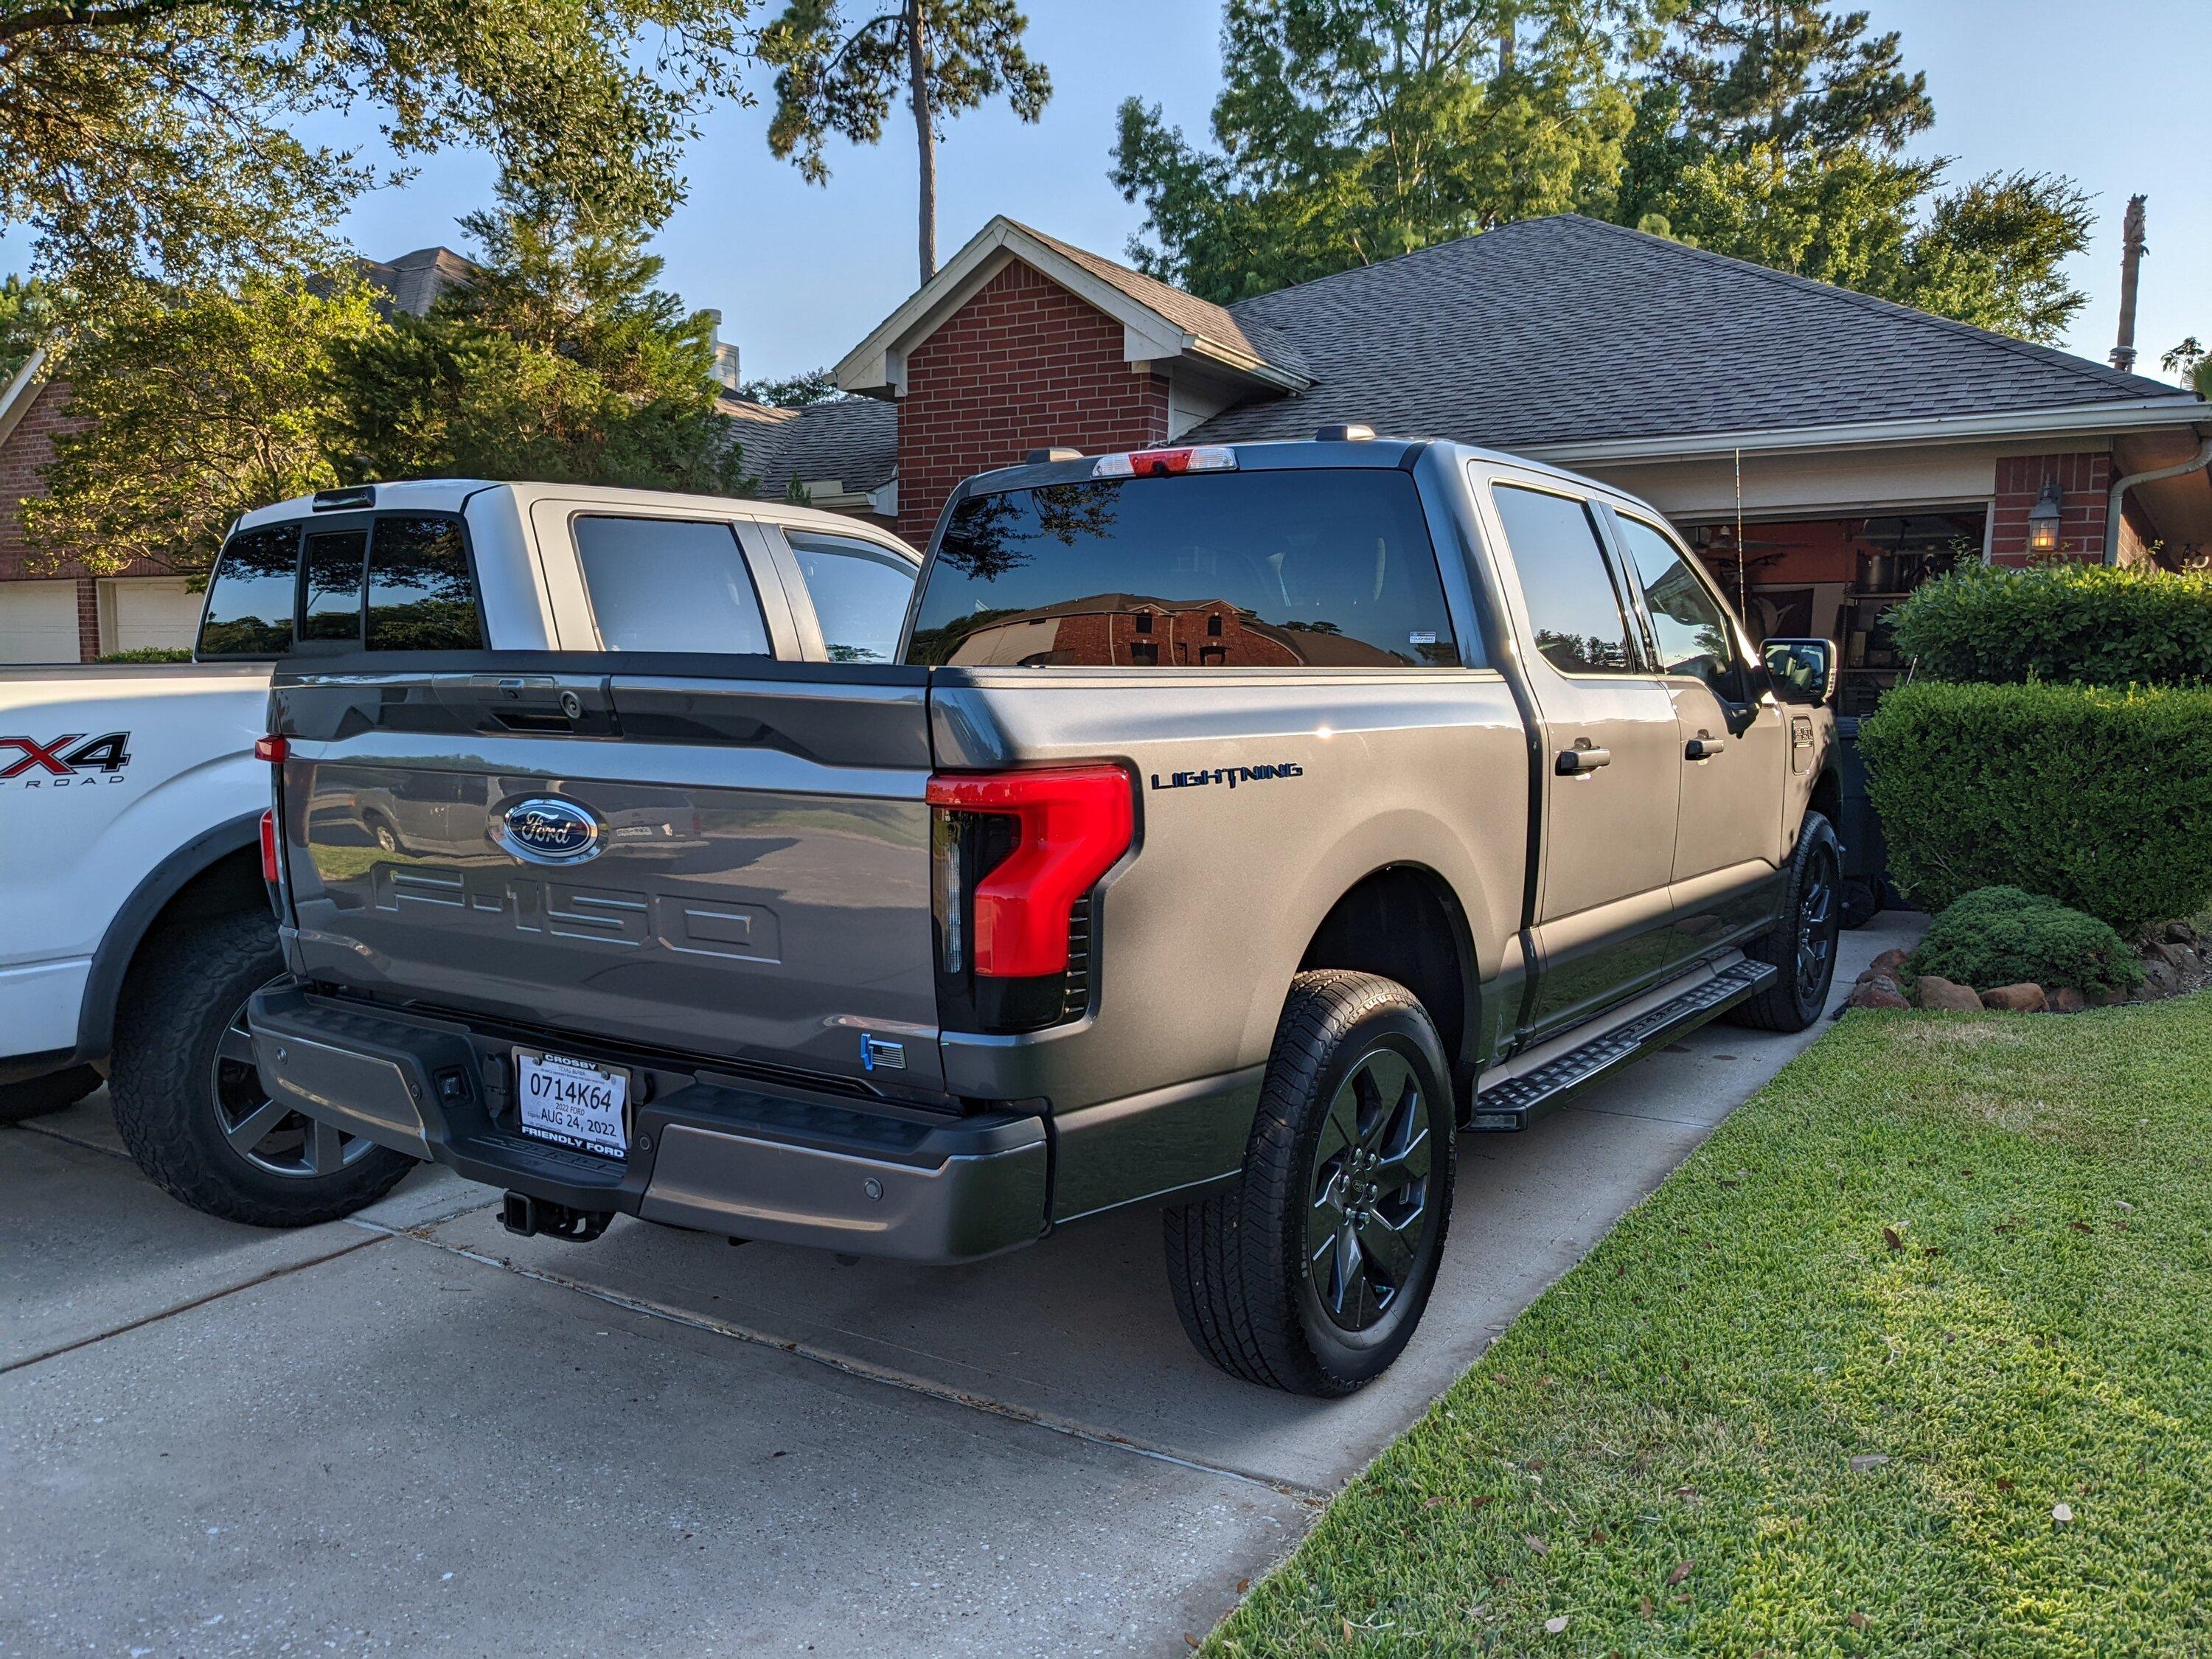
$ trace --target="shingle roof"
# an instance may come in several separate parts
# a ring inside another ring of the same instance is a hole
[[[725,396],[717,406],[732,419],[743,453],[744,470],[760,477],[759,495],[781,500],[794,475],[803,484],[835,480],[848,492],[863,494],[890,480],[896,471],[896,405],[871,398],[846,398],[796,409],[776,408]]]
[[[1358,420],[1391,433],[1517,446],[2014,411],[2180,395],[2172,386],[1878,300],[1575,215],[1525,221],[1239,302],[1230,309],[1245,330],[1279,330],[1302,354],[1316,384],[1303,396],[1249,403],[1209,419],[1193,435],[1217,441],[1306,435],[1320,422]]]
[[[1028,225],[1009,221],[1026,234],[1054,250],[1088,272],[1190,334],[1304,377],[1309,371],[1291,337],[1260,317],[1248,318],[1122,264],[1051,236]]]
[[[359,260],[362,273],[388,298],[384,307],[419,316],[426,314],[434,301],[447,288],[467,281],[477,269],[470,260],[444,246],[434,246],[410,252],[388,262]]]

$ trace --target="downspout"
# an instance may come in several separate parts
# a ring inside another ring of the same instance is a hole
[[[2212,461],[2212,438],[2205,439],[2192,459],[2175,465],[2124,476],[2112,484],[2108,498],[2104,564],[2117,565],[2119,540],[2124,525],[2122,516],[2124,492],[2136,484],[2172,477],[2206,468]]]

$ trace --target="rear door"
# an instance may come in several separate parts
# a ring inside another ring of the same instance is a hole
[[[1534,931],[1539,959],[1532,1026],[1537,1035],[1585,1018],[1657,978],[1677,955],[1668,931],[1680,770],[1674,701],[1647,665],[1630,605],[1587,501],[1556,487],[1498,479],[1491,497],[1510,550],[1508,593],[1518,583],[1516,626],[1530,690],[1540,712],[1545,776],[1540,823],[1540,874]]]
[[[600,513],[568,544],[574,588],[560,615],[564,644],[580,616],[600,649],[534,653],[364,649],[278,691],[278,726],[292,738],[283,787],[299,974],[370,997],[450,1010],[531,1032],[844,1077],[868,1073],[926,1088],[939,1083],[929,886],[926,670],[778,662],[773,647],[793,641],[787,602],[727,522]],[[399,848],[381,846],[362,804],[392,800],[405,829]]]

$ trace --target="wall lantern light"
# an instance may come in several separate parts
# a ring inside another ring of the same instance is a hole
[[[2029,513],[2027,523],[2027,547],[2032,553],[2050,553],[2059,549],[2062,514],[2060,487],[2057,480],[2053,478],[2046,481],[2035,504]]]

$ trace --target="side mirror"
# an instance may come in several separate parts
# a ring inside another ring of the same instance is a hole
[[[1762,642],[1761,653],[1777,696],[1783,702],[1815,707],[1828,701],[1834,690],[1837,648],[1832,641],[1816,638],[1771,638]]]

